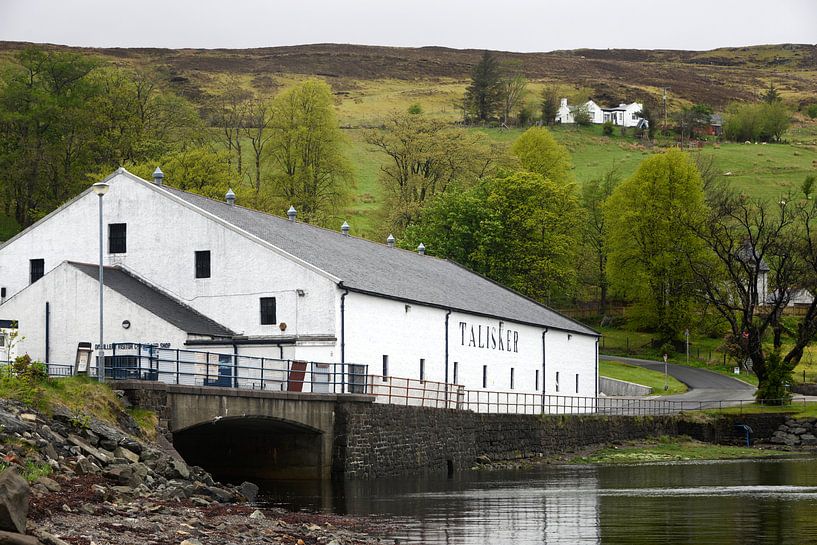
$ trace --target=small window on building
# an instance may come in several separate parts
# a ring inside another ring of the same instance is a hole
[[[273,325],[277,323],[276,316],[276,299],[273,297],[260,297],[260,303],[261,325]]]
[[[483,388],[487,388],[487,365],[483,365],[482,374],[482,386]]]
[[[575,392],[578,393],[579,393],[579,374],[576,374],[575,377]]]
[[[559,372],[556,372],[555,377],[555,391],[558,393],[560,389],[560,387],[559,380],[560,376]]]
[[[387,383],[388,379],[389,371],[388,364],[389,356],[387,355],[383,355],[382,358],[382,381]]]
[[[510,389],[514,389],[514,368],[510,368]]]
[[[4,298],[3,299],[6,297],[7,289],[6,287],[2,287],[1,289],[0,287],[0,298]]]
[[[30,262],[30,282],[32,284],[44,276],[44,259],[31,259]]]
[[[458,384],[458,362],[455,361],[453,364],[453,382],[454,384]]]
[[[210,267],[210,258],[211,254],[210,251],[195,251],[195,278],[210,278],[211,274]]]
[[[109,244],[108,246],[109,254],[126,253],[127,249],[126,236],[126,224],[122,223],[115,224],[109,224]]]
[[[536,370],[535,373],[535,391],[538,391],[539,389],[539,370]]]
[[[426,359],[422,358],[420,359],[420,363],[419,372],[420,382],[423,382],[425,379],[425,360]]]

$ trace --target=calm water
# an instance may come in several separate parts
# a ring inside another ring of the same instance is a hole
[[[532,544],[716,544],[720,545],[789,544],[817,544],[817,459],[775,460],[629,466],[556,466],[521,472],[466,474],[452,479],[386,480],[340,484],[278,485],[269,493],[268,502],[291,508],[317,510],[356,515],[374,515],[394,523],[400,543],[525,545]]]

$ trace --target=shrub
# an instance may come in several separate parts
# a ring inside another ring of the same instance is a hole
[[[410,105],[408,109],[408,113],[412,115],[419,115],[423,113],[423,111],[422,106],[418,103],[414,103]]]
[[[610,136],[612,135],[614,130],[614,126],[612,122],[608,120],[603,123],[602,128],[602,132],[604,136]]]
[[[815,104],[810,104],[806,109],[806,114],[812,119],[813,119],[817,118],[817,103],[813,103]]]
[[[42,362],[32,361],[29,355],[25,354],[16,358],[14,362],[10,364],[10,370],[13,375],[18,378],[31,383],[36,383],[44,381],[48,377],[46,367]]]
[[[761,381],[756,392],[756,401],[771,405],[786,405],[791,399],[791,394],[787,388],[792,379],[792,373],[783,362],[779,352],[772,352],[766,359],[767,374],[765,380]]]
[[[724,120],[723,132],[726,138],[735,141],[759,141],[763,142],[780,141],[783,135],[788,128],[790,121],[789,114],[784,105],[778,101],[773,103],[735,104],[730,106]]]

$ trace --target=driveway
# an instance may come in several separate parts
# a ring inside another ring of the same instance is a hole
[[[756,388],[752,385],[731,377],[703,369],[668,363],[667,368],[668,374],[687,385],[689,389],[686,393],[668,396],[663,396],[659,399],[671,401],[689,402],[689,409],[698,404],[701,408],[717,407],[721,401],[728,401],[753,400],[754,394]],[[600,359],[621,362],[664,373],[664,363],[657,361],[606,355],[599,355]]]

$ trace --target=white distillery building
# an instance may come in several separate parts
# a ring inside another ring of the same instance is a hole
[[[169,352],[180,350],[216,354],[224,362],[235,356],[364,366],[367,373],[385,382],[393,377],[460,385],[471,390],[589,396],[597,395],[597,334],[585,326],[451,262],[367,240],[241,207],[232,197],[221,202],[162,185],[160,177],[149,183],[120,168],[105,180],[111,186],[104,200],[104,319],[106,355],[119,343],[133,343],[137,354],[147,345]],[[98,198],[90,189],[0,246],[0,324],[17,324],[16,352],[52,364],[73,364],[98,345]]]

